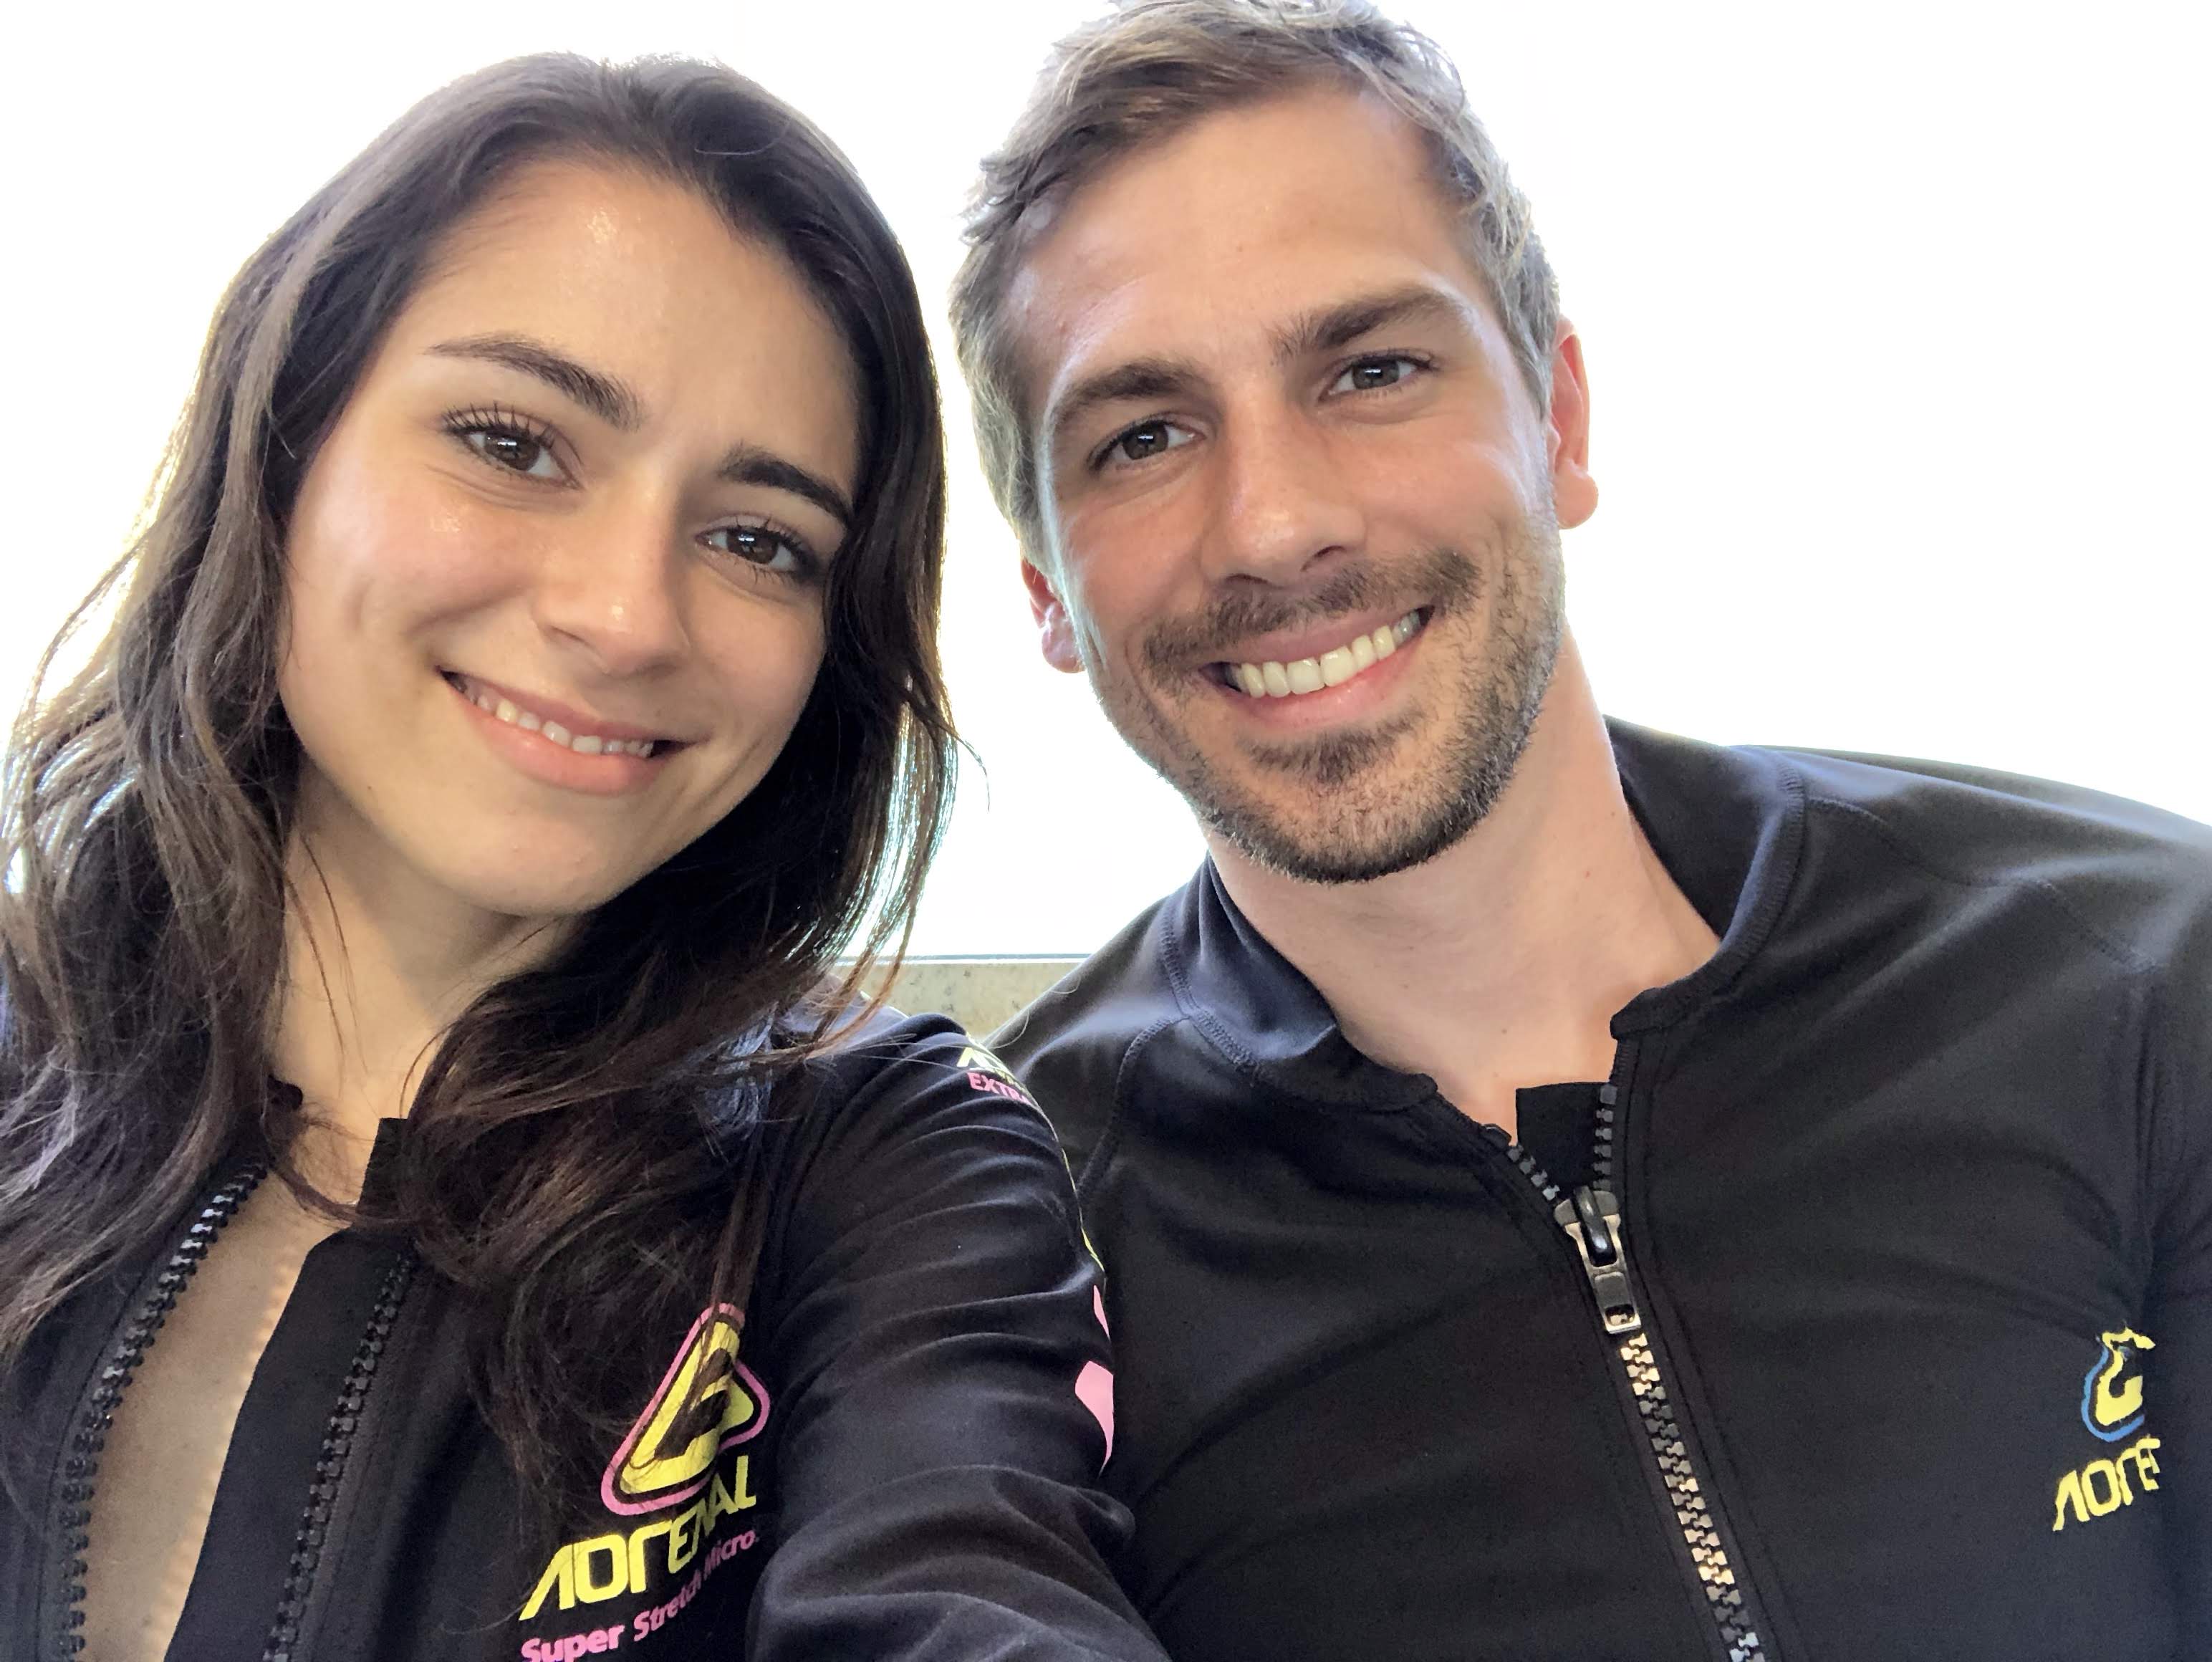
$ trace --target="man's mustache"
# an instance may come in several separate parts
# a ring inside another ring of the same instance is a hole
[[[1382,607],[1403,612],[1426,606],[1441,616],[1472,603],[1481,593],[1481,574],[1474,563],[1455,550],[1437,549],[1412,560],[1387,566],[1370,562],[1340,571],[1301,594],[1274,589],[1223,595],[1197,616],[1161,623],[1146,638],[1142,653],[1148,669],[1164,677],[1224,658],[1236,643],[1262,635]]]

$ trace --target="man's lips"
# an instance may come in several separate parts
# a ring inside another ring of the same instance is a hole
[[[1291,639],[1262,637],[1245,649],[1256,654],[1273,648],[1282,654],[1219,661],[1207,666],[1207,673],[1222,685],[1254,699],[1293,697],[1320,691],[1351,680],[1417,636],[1430,619],[1430,608],[1415,608],[1391,621],[1320,636],[1311,630]]]

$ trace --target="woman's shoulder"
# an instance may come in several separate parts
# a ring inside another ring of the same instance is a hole
[[[765,1133],[773,1142],[803,1142],[847,1135],[872,1121],[896,1123],[943,1111],[973,1111],[981,1101],[994,1105],[990,1117],[1030,1125],[1044,1143],[1057,1148],[1053,1134],[1034,1100],[1002,1061],[951,1016],[881,1008],[849,1013],[843,1025],[792,1022],[774,1037],[757,1035],[748,1040],[748,1049],[796,1038],[817,1040],[817,1048],[792,1067],[748,1069],[714,1094],[705,1114],[710,1135],[722,1151],[734,1155],[750,1139]]]
[[[866,1145],[927,1135],[1015,1135],[1059,1158],[1057,1140],[1036,1104],[1000,1060],[950,1016],[930,1014],[910,1015],[884,1008],[859,1020],[805,1064],[792,1096],[802,1135],[829,1141]]]
[[[1056,1135],[1036,1103],[997,1057],[950,1017],[884,1009],[863,1013],[827,1044],[745,1101],[728,1103],[716,1135],[741,1153],[749,1141],[777,1221],[770,1238],[877,1225],[888,1210],[931,1193],[988,1194],[1048,1215],[1054,1233],[1073,1225],[1073,1189]]]

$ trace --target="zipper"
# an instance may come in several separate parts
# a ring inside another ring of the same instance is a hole
[[[277,1609],[262,1656],[264,1662],[299,1662],[301,1635],[332,1517],[370,1390],[417,1263],[412,1252],[404,1250],[386,1275],[321,1441],[307,1502],[289,1562]]]
[[[160,1329],[218,1235],[268,1173],[267,1161],[256,1157],[214,1187],[114,1340],[79,1412],[66,1447],[51,1540],[58,1543],[62,1556],[58,1604],[60,1621],[49,1653],[58,1662],[70,1662],[86,1648],[82,1634],[91,1501],[101,1456],[124,1392],[155,1340]]]
[[[1613,1351],[1662,1485],[1729,1662],[1776,1662],[1761,1637],[1762,1621],[1747,1589],[1740,1583],[1677,1421],[1674,1403],[1638,1303],[1613,1175],[1619,1090],[1610,1082],[1599,1088],[1591,1182],[1565,1193],[1516,1141],[1507,1140],[1504,1153],[1534,1190],[1576,1251],[1589,1288],[1601,1334]]]

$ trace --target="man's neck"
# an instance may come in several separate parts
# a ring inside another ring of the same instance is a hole
[[[1486,819],[1456,844],[1424,865],[1365,883],[1316,886],[1261,868],[1217,838],[1212,851],[1225,886],[1248,919],[1323,995],[1349,1040],[1376,1061],[1433,1077],[1443,1094],[1471,1117],[1516,1130],[1515,1092],[1524,1086],[1607,1077],[1614,1054],[1610,1018],[1643,989],[1680,978],[1711,956],[1717,939],[1666,873],[1627,807],[1601,718],[1571,642],[1565,644],[1545,705],[1511,781]]]

